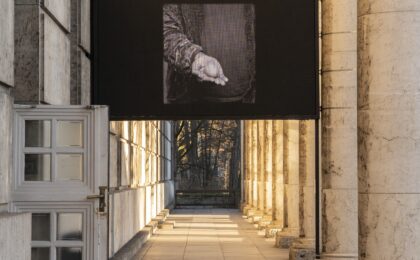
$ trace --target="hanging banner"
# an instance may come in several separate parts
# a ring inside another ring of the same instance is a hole
[[[110,105],[111,118],[116,120],[131,119],[162,119],[225,118],[250,119],[254,118],[313,119],[318,118],[318,52],[317,1],[300,0],[228,1],[102,0],[95,0],[94,5],[93,37],[94,68],[93,104]]]

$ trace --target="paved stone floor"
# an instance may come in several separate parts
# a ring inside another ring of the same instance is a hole
[[[254,228],[252,224],[248,223],[242,216],[239,210],[227,209],[189,209],[187,210],[176,210],[172,212],[169,218],[176,221],[176,227],[172,230],[159,230],[145,245],[133,260],[143,259],[146,260],[154,259],[159,260],[176,260],[181,259],[190,260],[217,260],[221,259],[230,260],[238,259],[245,260],[269,259],[288,260],[288,250],[275,248],[273,239],[267,239]]]

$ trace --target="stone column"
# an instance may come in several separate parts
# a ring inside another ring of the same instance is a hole
[[[252,172],[252,207],[256,210],[258,206],[258,181],[257,183],[258,175],[258,170],[257,166],[258,162],[258,153],[257,148],[258,128],[257,121],[253,120],[251,124],[252,124],[252,128],[251,133],[252,140],[251,144],[252,158],[251,166]]]
[[[251,145],[252,139],[251,133],[252,127],[251,121],[247,120],[243,123],[244,127],[243,131],[244,135],[244,146],[243,144],[244,150],[243,152],[244,156],[244,166],[245,170],[244,177],[244,202],[242,210],[245,216],[246,214],[247,216],[248,210],[252,208],[252,172],[251,168],[252,158],[252,149]]]
[[[271,217],[268,218],[272,221],[272,176],[273,172],[272,170],[273,152],[272,147],[273,149],[272,137],[273,125],[273,121],[271,120],[266,120],[265,123],[265,148],[264,152],[265,156],[265,214]]]
[[[265,135],[266,133],[265,128],[265,124],[263,120],[255,121],[255,125],[256,141],[257,139],[255,153],[256,151],[256,157],[255,163],[257,175],[257,184],[256,188],[257,198],[257,211],[252,218],[252,222],[256,223],[257,222],[262,219],[265,209],[265,150]]]
[[[321,203],[322,217],[322,259],[358,259],[357,176],[357,112],[356,108],[357,84],[356,58],[357,40],[357,0],[323,0],[322,5],[322,125],[321,161],[322,197]]]
[[[296,259],[314,259],[315,255],[315,176],[315,121],[299,121],[299,178],[300,184],[299,191],[300,195],[299,200],[299,218],[300,222],[299,239],[294,242],[293,243],[290,249],[290,254],[289,259],[293,260]]]
[[[263,189],[264,195],[264,212],[263,218],[259,221],[258,226],[259,229],[264,229],[271,224],[272,220],[272,160],[273,156],[272,151],[272,141],[273,120],[263,120],[264,130],[263,134],[264,144],[263,150],[264,158],[264,185]]]
[[[359,246],[361,259],[418,259],[420,254],[420,145],[420,86],[420,2],[412,0],[393,1],[389,0],[359,0],[358,41],[359,46],[358,55],[359,76],[358,88],[359,199],[359,219],[360,223]]]
[[[272,221],[271,225],[267,226],[266,231],[266,237],[273,237],[278,232],[282,230],[284,226],[284,189],[283,166],[283,121],[279,120],[274,120],[272,123],[272,165]]]
[[[299,121],[289,120],[284,122],[284,165],[283,172],[284,170],[285,194],[285,205],[286,209],[285,220],[285,230],[276,233],[276,246],[284,248],[288,248],[295,239],[299,237],[299,183]]]
[[[265,133],[266,135],[265,122],[262,120],[258,120],[258,175],[258,209],[263,212],[265,211],[265,157]]]

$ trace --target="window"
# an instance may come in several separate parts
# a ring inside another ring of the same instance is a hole
[[[63,260],[67,259],[82,260],[84,255],[85,241],[83,232],[84,228],[84,212],[70,212],[66,210],[56,210],[58,211],[42,212],[36,212],[32,213],[32,239],[31,260]]]
[[[17,152],[16,157],[18,158],[16,167],[17,171],[15,183],[17,187],[50,186],[61,183],[68,185],[84,185],[88,184],[87,176],[88,168],[88,152],[87,119],[83,117],[55,117],[43,118],[39,116],[35,117],[26,116],[17,121],[18,124],[16,128],[20,137],[16,147]]]

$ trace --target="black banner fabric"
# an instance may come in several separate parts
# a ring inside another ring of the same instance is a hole
[[[318,45],[317,0],[215,1],[110,0],[95,0],[93,8],[93,104],[110,105],[111,119],[120,120],[163,119],[214,119],[218,118],[235,119],[318,119]]]

